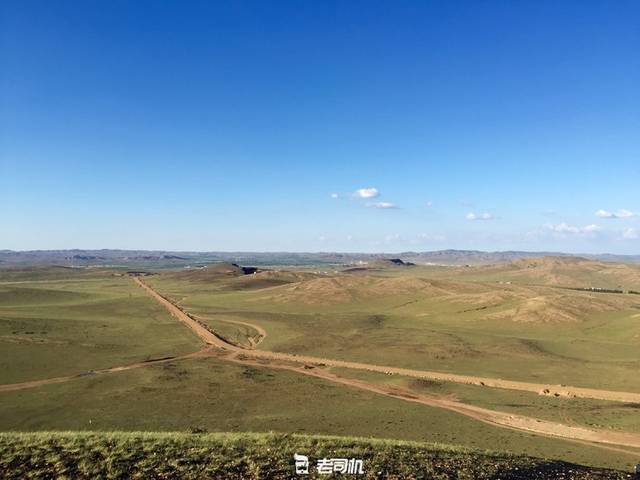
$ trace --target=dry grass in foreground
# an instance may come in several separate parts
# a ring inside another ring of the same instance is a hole
[[[273,434],[121,433],[68,432],[64,433],[0,433],[0,477],[10,479],[27,478],[36,479],[55,478],[96,479],[282,479],[295,478],[293,453],[308,455],[309,459],[355,457],[363,460],[365,473],[356,478],[485,479],[625,479],[634,476],[622,472],[581,466],[563,462],[471,450],[434,444],[331,437]],[[316,474],[313,464],[308,478],[328,478]]]

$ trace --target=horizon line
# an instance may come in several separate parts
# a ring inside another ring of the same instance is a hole
[[[169,253],[210,254],[328,254],[358,255],[417,254],[448,252],[467,252],[491,254],[508,253],[523,253],[579,256],[584,255],[631,257],[640,256],[640,253],[626,254],[607,252],[578,252],[543,250],[489,250],[454,248],[449,248],[433,250],[412,250],[390,251],[348,251],[330,250],[322,251],[266,250],[181,250],[159,249],[129,248],[62,248],[58,249],[53,248],[49,249],[32,249],[26,250],[0,249],[0,254],[5,253],[67,252],[79,251],[92,252],[108,251],[115,252],[146,252]]]

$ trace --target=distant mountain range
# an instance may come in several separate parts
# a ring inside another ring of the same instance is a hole
[[[190,252],[127,250],[76,250],[45,250],[23,251],[0,250],[0,267],[49,265],[72,266],[134,266],[152,268],[164,268],[194,266],[218,262],[233,262],[245,265],[352,265],[378,261],[382,259],[396,258],[417,264],[458,265],[481,265],[507,262],[528,257],[557,256],[577,256],[560,252],[542,252],[508,251],[488,252],[472,250],[444,250],[424,252],[380,253],[347,253],[329,252],[307,253],[277,252]],[[611,262],[640,263],[640,255],[588,254],[579,254],[584,258]]]

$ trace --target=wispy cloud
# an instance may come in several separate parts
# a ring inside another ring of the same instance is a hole
[[[424,233],[420,233],[417,238],[419,242],[439,242],[444,241],[446,240],[446,236],[440,234]]]
[[[602,209],[600,209],[595,212],[596,216],[600,218],[616,219],[621,218],[628,218],[636,216],[637,214],[629,210],[625,209],[621,209],[615,212],[609,211]]]
[[[622,238],[626,240],[635,240],[640,239],[640,232],[637,230],[633,228],[628,228],[624,230],[622,234]]]
[[[396,233],[397,234],[392,234],[386,235],[384,239],[384,243],[388,243],[387,244],[391,243],[395,243],[402,240],[402,236],[401,235]]]
[[[471,221],[482,220],[494,220],[495,216],[487,212],[481,213],[480,213],[471,212],[466,215],[466,219]]]
[[[614,213],[601,209],[599,209],[599,210],[595,212],[595,215],[600,218],[617,218]]]
[[[601,231],[602,231],[602,228],[596,224],[592,224],[580,227],[571,225],[564,222],[557,224],[550,224],[546,225],[547,230],[562,235],[592,235]]]
[[[340,194],[336,193],[331,193],[330,196],[332,199],[336,199],[340,198]]]
[[[582,227],[581,231],[584,233],[593,233],[602,231],[602,228],[599,226],[595,224],[592,224]]]
[[[615,214],[620,218],[626,218],[633,217],[637,216],[637,213],[630,211],[626,209],[621,209]]]
[[[378,197],[380,194],[378,189],[373,187],[366,187],[368,188],[363,188],[357,189],[354,193],[353,191],[353,196],[358,198],[369,199]]]
[[[374,203],[369,203],[365,205],[370,208],[383,209],[396,209],[400,208],[395,204],[390,202],[378,202]]]

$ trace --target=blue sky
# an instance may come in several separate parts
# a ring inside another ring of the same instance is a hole
[[[511,249],[640,254],[640,3],[633,1],[414,1],[231,2],[29,1],[2,1],[0,16],[0,249],[123,248],[186,250],[395,251],[452,248],[496,250]]]

